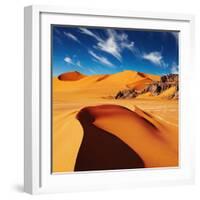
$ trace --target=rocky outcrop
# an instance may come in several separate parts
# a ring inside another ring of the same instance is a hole
[[[127,99],[134,98],[139,94],[133,89],[128,89],[120,91],[119,91],[115,97],[115,99]]]
[[[160,81],[153,81],[142,90],[135,90],[134,88],[130,89],[126,89],[118,92],[115,97],[115,99],[121,99],[134,98],[140,95],[145,93],[150,92],[152,96],[157,96],[159,95],[166,90],[172,87],[174,87],[176,88],[176,92],[168,97],[168,98],[173,99],[178,99],[178,93],[179,89],[178,80],[178,75],[176,74],[170,74],[161,77]]]
[[[168,74],[170,75],[161,76],[161,82],[165,83],[166,82],[170,82],[173,83],[171,82],[177,83],[178,81],[178,75],[176,74]]]

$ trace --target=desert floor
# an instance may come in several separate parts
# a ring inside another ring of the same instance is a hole
[[[96,126],[101,128],[118,137],[136,152],[142,159],[144,161],[145,167],[165,167],[178,166],[178,100],[150,99],[138,99],[122,100],[98,98],[85,98],[81,95],[76,94],[76,98],[69,98],[64,100],[55,98],[53,102],[53,109],[52,113],[53,119],[53,129],[52,133],[53,145],[53,172],[69,172],[74,171],[77,157],[83,138],[84,131],[82,126],[76,117],[77,113],[83,108],[88,106],[109,105],[119,105],[127,108],[135,113],[140,117],[148,121],[156,127],[156,131],[152,130],[148,124],[145,130],[144,129],[146,122],[139,119],[123,115],[124,114],[114,117],[108,113],[99,119],[95,120]],[[56,93],[55,97],[59,97],[59,93]]]

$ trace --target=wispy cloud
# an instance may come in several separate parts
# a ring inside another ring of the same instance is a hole
[[[122,48],[124,48],[128,49],[133,52],[134,48],[134,42],[126,43],[128,42],[122,42],[121,45]]]
[[[172,63],[171,72],[173,74],[178,74],[179,69],[178,71],[178,65],[176,63]]]
[[[102,41],[102,39],[96,34],[89,30],[85,28],[80,28],[81,33],[88,35],[94,38],[98,41]]]
[[[76,36],[70,33],[64,32],[64,35],[73,40],[79,43],[80,43],[80,42]]]
[[[133,51],[134,47],[134,42],[130,42],[128,39],[128,35],[124,33],[117,33],[115,30],[109,29],[106,30],[107,37],[106,39],[101,37],[88,29],[84,28],[80,28],[81,32],[82,33],[92,37],[97,40],[97,44],[93,46],[96,48],[109,54],[110,54],[120,61],[122,60],[122,56],[121,54],[124,49],[129,49],[127,50]]]
[[[122,60],[122,56],[121,54],[124,49],[127,49],[132,51],[134,47],[134,42],[130,42],[128,39],[128,35],[127,35],[124,33],[120,34],[113,30],[109,29],[107,29],[107,33],[108,37],[106,40],[99,41],[97,44],[97,48],[101,50],[110,54],[116,58],[120,61]]]
[[[154,51],[156,52],[144,53],[142,56],[142,58],[151,62],[155,64],[155,65],[159,65],[160,66],[162,64],[163,60],[163,58],[160,52],[158,52]]]
[[[74,64],[71,58],[67,56],[64,58],[64,60],[65,62],[70,64]]]
[[[64,61],[69,64],[73,65],[80,68],[84,68],[83,67],[80,61],[79,60],[75,60],[75,62],[71,57],[67,56],[64,58]]]
[[[96,49],[99,49],[112,55],[116,58],[121,61],[121,53],[120,55],[121,50],[118,44],[117,43],[116,39],[113,33],[114,32],[108,31],[106,32],[108,32],[108,36],[110,36],[105,40],[103,40],[98,42],[96,47],[98,48]]]
[[[88,51],[90,55],[92,55],[93,58],[96,58],[94,59],[104,65],[106,65],[110,67],[113,67],[114,66],[106,57],[100,56],[93,52],[93,51],[90,50]]]
[[[80,61],[77,61],[76,64],[78,67],[83,68],[83,67]]]

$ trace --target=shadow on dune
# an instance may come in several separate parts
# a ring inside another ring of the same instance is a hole
[[[90,112],[94,109],[100,109],[101,111],[101,106],[89,107],[84,108],[77,114],[77,118],[80,122],[84,130],[84,134],[83,138],[76,161],[75,167],[75,171],[103,170],[123,169],[144,168],[144,162],[135,151],[130,148],[127,144],[117,137],[110,133],[94,125],[93,123],[95,120],[95,115]],[[109,105],[106,105],[108,110]],[[113,108],[111,104],[111,110]]]

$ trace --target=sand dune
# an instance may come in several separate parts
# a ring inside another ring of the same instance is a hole
[[[131,84],[138,81],[147,79],[150,80],[160,80],[160,76],[153,75],[149,74],[145,74],[140,72],[125,70],[125,71],[110,75],[108,74],[93,75],[87,76],[75,71],[76,72],[70,72],[64,73],[58,76],[58,79],[66,82],[63,84],[69,85],[69,83],[71,87],[81,85],[84,83],[91,83],[91,84],[95,83],[98,85],[103,85],[109,83],[109,84],[113,83],[117,85],[124,86]],[[85,85],[85,84],[83,85],[88,86],[87,84]],[[59,82],[56,83],[59,84]],[[56,78],[55,76],[54,79]]]
[[[77,118],[80,122],[83,127],[84,131],[84,135],[82,143],[76,160],[75,171],[94,170],[102,170],[121,169],[140,168],[144,167],[144,163],[137,153],[118,137],[115,135],[105,130],[100,126],[95,125],[96,120],[103,114],[102,106],[98,106],[96,107],[88,107],[84,108],[78,113]],[[105,107],[108,109],[114,110],[111,105]]]
[[[54,100],[63,101],[76,98],[80,98],[82,95],[85,98],[91,97],[96,98],[103,98],[112,96],[116,95],[118,91],[131,87],[141,88],[145,87],[145,85],[153,80],[159,79],[161,77],[157,76],[148,74],[144,75],[144,73],[137,72],[129,70],[125,70],[125,71],[110,75],[95,75],[87,76],[80,74],[72,72],[65,73],[60,76],[66,81],[61,81],[56,77],[53,78],[53,88]]]
[[[146,79],[152,80],[152,81],[160,78],[159,76],[157,77],[152,75],[146,74],[139,72],[129,70],[125,70],[125,71],[110,75],[104,80],[106,81],[101,82],[101,85],[106,84],[112,84],[120,86],[120,88],[124,87],[124,88],[128,86],[126,85],[130,85],[143,80],[148,80]]]
[[[153,82],[153,80],[149,78],[143,78],[142,80],[136,81],[130,84],[127,84],[127,87],[130,88],[137,90],[141,90],[145,89],[146,86]]]
[[[62,81],[76,81],[81,79],[85,77],[86,76],[76,71],[72,72],[70,72],[64,73],[58,76],[58,79]]]
[[[132,165],[133,168],[143,167],[143,162],[145,167],[177,166],[177,146],[173,146],[173,142],[171,142],[171,137],[174,137],[173,132],[172,135],[164,136],[167,132],[167,127],[164,126],[150,115],[137,108],[134,112],[118,105],[99,105],[101,106],[87,107],[80,111],[77,117],[81,123],[84,129],[85,139],[81,146],[78,156],[78,160],[79,166],[82,160],[84,167],[82,168],[90,170],[94,169],[93,163],[98,163],[98,165],[105,169],[110,159],[117,156],[118,163],[113,162],[113,166],[117,166],[117,168],[132,168],[126,163],[132,160],[133,164]],[[106,134],[110,134],[116,138],[112,138],[113,143],[117,138],[120,139],[134,151],[131,157],[126,156],[118,143],[119,149],[112,148],[111,142],[108,142],[111,138],[99,139]],[[121,122],[125,120],[125,124]],[[105,164],[105,168],[101,165]],[[134,159],[136,160],[134,165]]]

